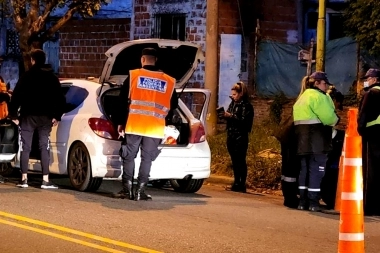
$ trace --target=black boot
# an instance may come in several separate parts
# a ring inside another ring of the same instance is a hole
[[[112,196],[114,198],[128,199],[132,200],[134,199],[133,192],[133,185],[132,181],[129,180],[125,182],[127,183],[123,183],[123,189],[117,193],[113,193]]]
[[[152,197],[149,195],[145,193],[145,189],[147,184],[145,183],[138,183],[134,198],[135,201],[144,200],[152,200]]]

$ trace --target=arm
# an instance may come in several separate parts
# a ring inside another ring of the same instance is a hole
[[[129,103],[129,97],[130,83],[130,79],[131,78],[127,77],[124,82],[121,88],[120,93],[118,98],[119,108],[119,109],[115,115],[114,120],[115,120],[115,124],[118,125],[118,131],[124,128],[126,123],[128,113]]]
[[[55,103],[55,110],[53,115],[53,119],[54,119],[57,121],[61,121],[61,118],[64,112],[64,108],[66,103],[66,99],[65,96],[62,91],[61,84],[58,78],[54,75],[52,79],[52,84],[53,94],[55,94],[55,98],[53,102]]]
[[[358,117],[357,121],[358,125],[358,133],[362,136],[363,136],[365,128],[366,128],[367,120],[367,109],[369,105],[369,99],[370,93],[368,92],[366,92],[363,97],[361,102],[361,106],[359,109]]]
[[[18,109],[20,108],[21,104],[21,103],[24,99],[25,91],[25,80],[27,80],[27,78],[24,74],[18,81],[13,91],[11,101],[9,107],[9,117],[13,119],[17,119],[18,115]]]
[[[332,103],[330,102],[331,98],[325,95],[322,96],[324,97],[320,96],[318,98],[311,101],[310,104],[311,109],[318,118],[322,123],[324,125],[328,126],[332,126],[336,125],[339,119],[335,113],[335,109]]]

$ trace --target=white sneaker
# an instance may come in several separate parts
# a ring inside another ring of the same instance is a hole
[[[41,188],[44,189],[58,189],[58,186],[55,185],[49,181],[50,182],[47,182],[43,180],[42,183]]]

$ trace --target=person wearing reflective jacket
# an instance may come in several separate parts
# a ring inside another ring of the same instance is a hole
[[[152,200],[151,196],[144,192],[148,182],[152,163],[160,153],[158,147],[164,137],[165,119],[170,112],[176,109],[178,105],[178,98],[175,89],[176,80],[163,72],[156,66],[157,56],[157,51],[153,48],[146,48],[142,50],[141,62],[142,68],[131,70],[121,89],[119,97],[120,108],[119,113],[115,116],[115,121],[118,126],[118,131],[120,136],[125,136],[121,147],[120,154],[123,166],[122,183],[122,190],[112,195],[115,198],[120,198],[133,200]],[[133,193],[133,183],[135,168],[135,158],[140,148],[141,152],[141,159],[137,181],[137,187],[135,193]]]
[[[303,81],[303,85],[306,89],[299,97],[293,107],[293,116],[297,146],[296,151],[301,163],[301,169],[299,177],[299,186],[300,200],[298,210],[304,210],[308,209],[313,212],[320,211],[319,201],[320,199],[320,184],[325,172],[327,158],[327,154],[331,151],[332,127],[338,123],[339,119],[336,114],[334,104],[330,96],[326,93],[329,83],[326,73],[317,71],[308,76],[304,77]]]
[[[380,179],[380,105],[380,69],[369,69],[365,76],[364,88],[365,92],[363,96],[359,107],[358,122],[358,131],[362,138],[362,144],[363,152],[362,156],[363,164],[363,183],[364,197],[363,201],[364,207],[364,215],[380,215],[380,203],[379,199],[380,193],[380,189],[379,185]]]

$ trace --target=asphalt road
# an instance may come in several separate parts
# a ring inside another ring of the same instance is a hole
[[[152,194],[153,201],[135,201],[112,199],[110,193],[119,190],[120,182],[105,181],[98,193],[88,193],[78,192],[70,188],[67,179],[56,178],[52,180],[61,187],[57,190],[44,190],[40,189],[40,175],[31,177],[29,189],[15,188],[16,178],[12,178],[5,184],[0,184],[0,253],[25,252],[177,252],[248,252],[301,253],[338,252],[339,215],[333,215],[293,210],[283,207],[281,197],[250,193],[246,194],[227,192],[220,186],[206,185],[197,194],[180,194],[168,189],[159,189],[149,188],[148,192]],[[380,253],[380,217],[365,217],[365,237],[366,253]]]

